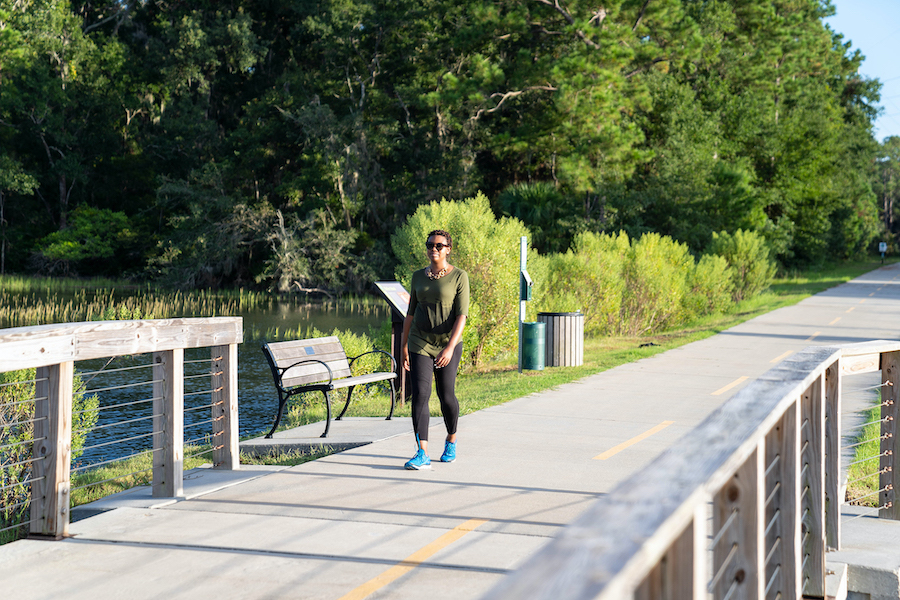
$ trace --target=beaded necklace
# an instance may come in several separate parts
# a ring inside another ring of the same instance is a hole
[[[449,267],[443,267],[438,273],[433,273],[431,265],[426,269],[426,273],[429,279],[436,280],[441,278],[447,274]]]

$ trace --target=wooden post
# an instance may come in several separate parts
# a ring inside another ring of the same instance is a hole
[[[883,382],[887,384],[882,389],[882,403],[881,416],[884,420],[881,425],[881,453],[887,456],[882,456],[879,467],[882,472],[879,478],[880,489],[885,490],[879,493],[879,503],[881,507],[879,511],[879,517],[895,520],[900,520],[900,504],[895,499],[895,491],[900,484],[900,465],[893,467],[898,462],[893,459],[900,451],[900,439],[898,435],[897,423],[900,416],[900,352],[890,352],[881,354],[881,366]]]
[[[237,383],[238,371],[237,344],[212,347],[212,414],[213,422],[212,451],[214,468],[237,470],[240,466],[238,441],[239,437],[238,420],[238,387]]]
[[[807,596],[824,597],[825,593],[825,450],[824,427],[825,412],[824,399],[824,376],[819,376],[801,397],[801,492],[801,512],[803,528],[801,566],[805,564],[802,574],[803,586],[803,594]]]
[[[392,321],[391,334],[391,351],[396,361],[396,371],[398,378],[397,392],[400,406],[405,406],[407,395],[407,374],[402,363],[402,340],[403,320],[398,321],[396,318]],[[395,311],[392,310],[392,315],[395,316]]]
[[[694,517],[682,533],[675,540],[657,564],[635,590],[634,600],[689,600],[695,598],[706,598],[706,587],[705,570],[696,570],[697,564],[706,565],[705,547],[707,543],[706,533],[700,525],[706,521],[704,511],[698,510]]]
[[[34,535],[49,536],[59,539],[67,534],[69,521],[72,399],[74,362],[65,362],[60,364],[37,368],[35,389],[34,458],[44,458],[34,462],[32,470],[34,481],[31,485],[31,520],[30,533]]]
[[[768,597],[775,597],[780,593],[783,600],[798,600],[801,596],[801,584],[799,572],[800,543],[799,482],[798,478],[799,442],[798,403],[790,406],[776,425],[766,436],[765,449],[765,485],[767,502],[764,513],[764,544],[766,561],[763,589],[769,588]]]
[[[712,532],[714,541],[712,571],[713,584],[712,591],[714,598],[762,598],[763,586],[760,575],[764,570],[763,536],[764,480],[763,451],[762,441],[730,480],[713,498],[713,527]]]
[[[175,497],[183,495],[183,406],[184,401],[183,394],[184,381],[183,372],[183,348],[153,353],[154,425],[153,481],[152,488],[152,497]]]
[[[839,550],[841,545],[840,509],[842,504],[841,485],[841,384],[841,368],[840,361],[836,361],[825,370],[825,521],[826,543],[827,548],[834,550]]]

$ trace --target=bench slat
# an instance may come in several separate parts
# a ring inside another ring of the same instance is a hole
[[[335,336],[331,338],[324,338],[327,342],[307,343],[283,342],[269,344],[270,350],[275,361],[280,364],[284,361],[291,363],[302,357],[316,357],[323,354],[344,354],[344,350]],[[309,340],[300,340],[296,342],[309,342]]]
[[[345,378],[334,382],[333,385],[335,389],[364,384],[396,378],[396,373],[390,372],[381,372]]]
[[[328,381],[329,377],[327,369],[320,363],[307,363],[309,364],[300,365],[287,370],[282,376],[282,384],[285,388],[325,381]],[[352,375],[346,359],[339,361],[333,361],[327,364],[331,368],[334,380]]]
[[[297,368],[290,366],[302,362],[305,364],[298,366],[303,367],[310,366],[321,370],[326,371],[321,362],[327,363],[334,370],[336,364],[338,369],[345,369],[349,368],[349,364],[346,355],[342,353],[333,353],[305,356],[296,357],[289,360],[278,361],[276,364],[281,368],[285,368],[292,367],[287,371]]]

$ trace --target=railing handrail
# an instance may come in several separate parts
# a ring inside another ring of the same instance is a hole
[[[237,344],[243,342],[242,317],[199,317],[192,318],[98,321],[31,326],[0,330],[0,368],[2,372],[53,365],[66,362],[186,348],[193,348]]]
[[[616,599],[632,597],[654,568],[658,570],[662,557],[676,548],[681,536],[695,539],[687,541],[686,552],[692,554],[705,550],[710,541],[691,524],[708,520],[708,502],[762,446],[766,436],[793,405],[818,382],[824,387],[826,369],[839,365],[844,374],[879,370],[881,354],[900,351],[900,342],[881,340],[850,345],[809,347],[772,368],[732,397],[646,467],[618,484],[609,494],[598,499],[591,507],[486,597],[495,600],[519,598],[585,600],[589,598]],[[705,558],[693,557],[680,566],[706,569]],[[691,597],[700,597],[694,584]],[[677,593],[666,597],[684,597]]]
[[[32,463],[30,534],[59,538],[67,534],[69,519],[70,464],[74,361],[151,353],[153,363],[153,443],[152,492],[154,497],[175,497],[183,495],[184,409],[184,350],[193,348],[209,347],[211,352],[211,437],[216,439],[211,448],[214,467],[232,470],[239,468],[238,434],[237,347],[243,340],[242,317],[210,317],[162,319],[101,321],[56,324],[0,330],[0,372],[35,368],[34,439],[32,454],[40,459]]]

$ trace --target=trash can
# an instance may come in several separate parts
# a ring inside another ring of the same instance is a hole
[[[583,364],[584,338],[584,315],[580,312],[567,312],[555,313],[543,312],[538,314],[538,322],[545,324],[545,348],[546,354],[545,365],[550,366],[579,366]]]
[[[545,365],[545,324],[541,322],[522,322],[522,366],[523,370],[543,370]]]

